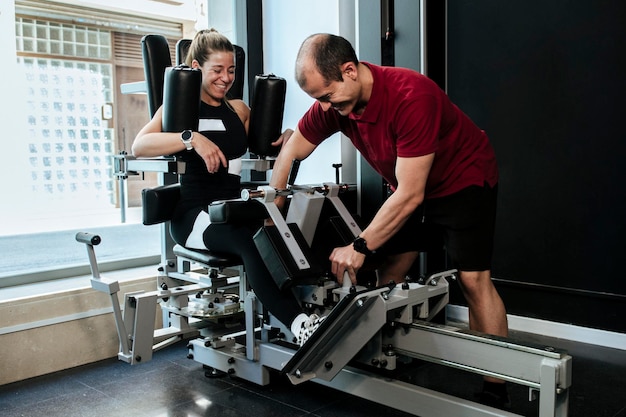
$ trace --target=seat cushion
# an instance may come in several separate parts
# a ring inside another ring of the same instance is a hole
[[[197,262],[205,266],[215,268],[223,268],[237,266],[242,264],[242,260],[238,255],[228,254],[205,250],[189,249],[177,244],[173,249],[174,255]]]

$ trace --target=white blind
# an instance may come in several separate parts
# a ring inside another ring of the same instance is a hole
[[[142,52],[140,47],[142,35],[114,32],[113,35],[113,45],[115,64],[117,65],[135,67],[143,67]],[[170,56],[173,62],[175,56],[175,49],[177,40],[168,38],[168,42],[170,49]]]
[[[107,28],[112,31],[116,31],[124,33],[134,33],[142,35],[150,33],[156,33],[164,35],[169,38],[178,39],[182,38],[182,25],[178,23],[121,13],[113,11],[101,10],[74,5],[70,5],[44,0],[15,0],[16,15],[20,16],[65,22],[69,22],[75,24]]]

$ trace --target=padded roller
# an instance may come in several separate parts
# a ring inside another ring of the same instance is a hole
[[[164,132],[180,132],[189,129],[197,132],[198,129],[201,95],[202,72],[198,69],[193,69],[182,65],[165,69],[163,103],[163,113],[162,128]]]
[[[146,85],[148,100],[149,114],[151,118],[163,102],[163,94],[164,72],[166,68],[172,65],[169,45],[166,38],[161,35],[154,35],[145,35],[141,40],[142,53],[144,68],[144,74]]]
[[[142,189],[143,225],[152,225],[162,223],[171,220],[174,211],[180,196],[180,183],[165,185],[152,188]]]
[[[249,146],[250,152],[261,157],[270,156],[272,157],[278,154],[280,147],[275,147],[270,144],[278,139],[282,132],[282,127],[286,90],[286,82],[284,78],[277,77],[273,74],[267,75],[257,75],[255,78],[254,93],[251,105],[251,110],[249,130]]]
[[[225,201],[217,201],[210,204],[209,211],[211,222],[216,224],[229,223],[247,223],[253,221],[259,221],[268,218],[269,215],[264,205],[260,202],[256,200],[227,200]]]
[[[294,239],[302,251],[303,254],[309,264],[309,268],[301,269],[292,256],[286,244],[276,226],[265,226],[259,229],[253,238],[255,244],[268,270],[276,283],[282,291],[286,290],[295,285],[313,284],[318,282],[320,278],[324,276],[324,271],[315,258],[302,233],[295,223],[289,223],[288,227]]]

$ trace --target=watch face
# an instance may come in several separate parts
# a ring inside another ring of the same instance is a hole
[[[365,254],[369,253],[369,251],[366,245],[366,241],[362,238],[358,237],[360,238],[355,239],[353,243],[353,246],[355,250],[361,253]]]
[[[186,130],[182,132],[181,136],[182,140],[187,141],[191,139],[193,134],[194,133],[190,130]]]

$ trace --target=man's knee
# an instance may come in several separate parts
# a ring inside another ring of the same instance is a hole
[[[459,278],[460,283],[463,290],[467,295],[479,296],[486,291],[490,291],[493,287],[493,284],[491,280],[491,273],[490,269],[485,271],[460,271]]]

